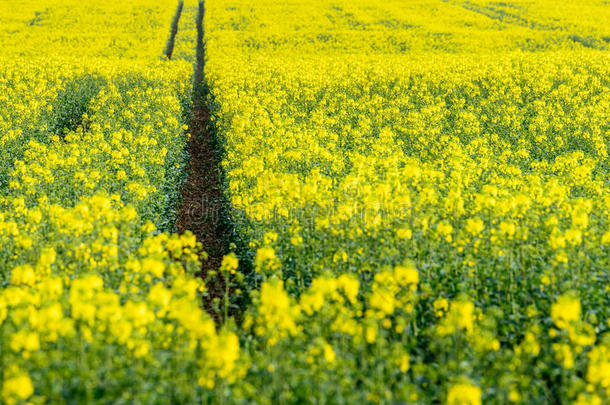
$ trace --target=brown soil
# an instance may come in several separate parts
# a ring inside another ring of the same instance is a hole
[[[189,230],[194,233],[203,245],[209,256],[204,265],[215,269],[219,267],[223,256],[226,252],[223,239],[225,233],[220,223],[220,217],[223,207],[223,194],[219,180],[220,176],[219,169],[211,140],[211,135],[209,131],[209,112],[205,106],[193,109],[189,128],[191,136],[187,146],[190,157],[187,180],[182,188],[182,202],[178,212],[177,228],[180,233]]]
[[[218,305],[214,305],[214,299],[222,299],[224,292],[224,281],[217,276],[210,278],[210,271],[216,272],[219,268],[223,257],[228,251],[228,230],[226,225],[223,221],[224,207],[224,199],[220,179],[220,170],[214,147],[213,139],[210,130],[209,111],[205,103],[200,100],[195,100],[189,128],[191,136],[187,146],[190,157],[187,179],[181,190],[182,196],[182,202],[178,209],[177,228],[179,234],[189,230],[195,235],[207,254],[207,258],[201,256],[202,266],[201,277],[206,281],[208,296],[204,301],[204,306],[216,320],[220,321],[221,315],[218,310]]]
[[[199,276],[206,281],[207,293],[203,301],[203,306],[212,316],[219,325],[225,316],[230,314],[229,308],[224,309],[225,281],[218,271],[224,256],[229,250],[229,242],[231,233],[222,186],[220,160],[210,120],[210,112],[206,102],[206,93],[204,73],[204,54],[203,31],[204,3],[200,0],[198,4],[196,59],[194,70],[193,100],[189,128],[191,135],[187,147],[190,159],[187,178],[181,190],[182,199],[178,211],[176,226],[179,233],[191,231],[202,245],[205,252],[201,254],[202,269]]]

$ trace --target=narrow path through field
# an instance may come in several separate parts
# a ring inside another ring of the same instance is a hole
[[[210,113],[206,101],[207,90],[203,73],[204,65],[203,24],[204,5],[200,1],[197,19],[197,46],[194,78],[192,108],[189,129],[191,135],[187,147],[190,157],[188,176],[182,190],[182,202],[178,209],[177,230],[180,233],[190,230],[202,244],[208,259],[202,257],[202,278],[207,281],[208,296],[204,301],[204,306],[216,320],[220,321],[223,312],[221,306],[224,289],[224,281],[220,276],[208,277],[211,271],[217,272],[224,256],[228,251],[230,236],[230,224],[228,220],[227,205],[222,192],[219,146],[211,130]],[[218,304],[213,303],[217,298]]]

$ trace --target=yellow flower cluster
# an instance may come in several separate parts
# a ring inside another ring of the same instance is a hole
[[[458,383],[451,386],[448,393],[447,398],[447,405],[481,405],[481,392],[480,388],[471,384],[467,383]]]
[[[299,309],[291,303],[290,296],[283,290],[283,282],[274,278],[261,286],[258,323],[256,334],[269,336],[269,344],[273,346],[277,343],[278,339],[290,335],[294,335],[300,331],[295,324],[295,318],[299,313]]]

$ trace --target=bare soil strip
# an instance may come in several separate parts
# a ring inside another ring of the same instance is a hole
[[[221,307],[225,289],[224,282],[218,271],[224,255],[228,253],[231,232],[226,203],[222,188],[219,149],[212,130],[209,109],[206,103],[206,91],[203,74],[204,59],[203,42],[203,3],[200,1],[197,19],[198,36],[197,41],[197,61],[195,65],[192,109],[189,128],[191,135],[187,147],[190,158],[187,178],[181,190],[182,198],[178,211],[176,227],[179,233],[190,230],[202,244],[207,257],[200,258],[203,264],[200,276],[207,282],[208,294],[203,304],[218,323],[222,318],[223,311]]]

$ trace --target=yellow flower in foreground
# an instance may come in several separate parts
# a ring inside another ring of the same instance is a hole
[[[578,320],[581,314],[581,304],[578,298],[570,294],[564,294],[558,298],[558,300],[551,306],[551,317],[558,328],[563,329],[567,328],[569,324]]]
[[[342,289],[350,303],[354,304],[356,302],[359,290],[360,285],[357,279],[353,275],[343,274],[337,278],[337,282],[338,286]]]
[[[452,241],[452,237],[453,227],[449,224],[445,222],[440,222],[437,227],[437,231],[440,235],[444,237],[447,242],[451,242]]]
[[[557,343],[552,345],[553,353],[554,351],[554,356],[556,361],[560,362],[565,369],[572,369],[574,366],[574,356],[571,347],[567,344],[561,343]]]
[[[165,264],[161,261],[156,259],[148,258],[144,258],[142,261],[142,266],[143,270],[152,273],[156,277],[162,277],[164,273],[165,269]]]
[[[323,346],[324,352],[324,357],[327,362],[331,363],[335,361],[335,352],[332,347],[328,344],[324,344],[324,348]]]
[[[399,359],[398,364],[399,362],[399,368],[402,373],[406,373],[409,370],[410,366],[410,356],[407,354],[403,354]]]
[[[482,232],[484,228],[484,225],[482,220],[478,218],[469,218],[467,221],[466,225],[466,229],[470,234],[475,235],[476,235]]]
[[[399,285],[403,286],[411,284],[416,286],[419,282],[419,274],[413,265],[407,266],[396,266],[394,269],[394,276]]]
[[[274,249],[270,247],[262,247],[257,250],[255,260],[255,265],[256,271],[261,272],[267,269],[273,271],[281,268],[281,262],[277,258]]]
[[[401,228],[396,231],[396,236],[401,239],[411,239],[412,237],[412,230],[410,229],[405,228]]]
[[[227,271],[231,273],[232,274],[234,274],[238,267],[239,263],[239,261],[235,253],[231,253],[229,254],[224,256],[220,267],[221,271]]]
[[[480,388],[476,386],[469,383],[458,383],[450,387],[447,397],[447,405],[481,405],[481,392]]]
[[[21,330],[11,336],[10,346],[16,353],[22,350],[29,351],[34,351],[40,349],[40,342],[38,334],[35,332],[29,332]]]
[[[438,332],[441,336],[445,336],[453,334],[460,331],[468,333],[473,333],[475,316],[474,312],[475,308],[473,303],[469,301],[463,301],[459,300],[451,302],[450,308],[446,315],[437,327]]]
[[[267,282],[263,283],[261,287],[259,309],[261,326],[258,334],[267,334],[269,337],[269,344],[273,346],[277,342],[279,338],[289,335],[294,335],[299,331],[295,321],[299,311],[298,307],[293,305],[289,296],[283,288],[283,281],[274,278]]]
[[[441,317],[443,314],[447,312],[449,304],[447,299],[445,298],[439,298],[434,301],[433,305],[436,316]]]
[[[23,374],[9,378],[5,380],[2,389],[2,400],[8,404],[15,403],[20,400],[26,400],[33,394],[34,388],[30,378],[27,374]]]
[[[586,377],[589,383],[597,385],[606,389],[610,388],[610,349],[605,345],[601,345],[593,348],[588,354],[589,362]]]
[[[601,239],[601,243],[605,245],[610,245],[610,230],[603,235]]]
[[[11,277],[11,283],[15,285],[33,285],[36,281],[36,275],[33,269],[28,263],[24,265],[18,266],[14,268]]]

